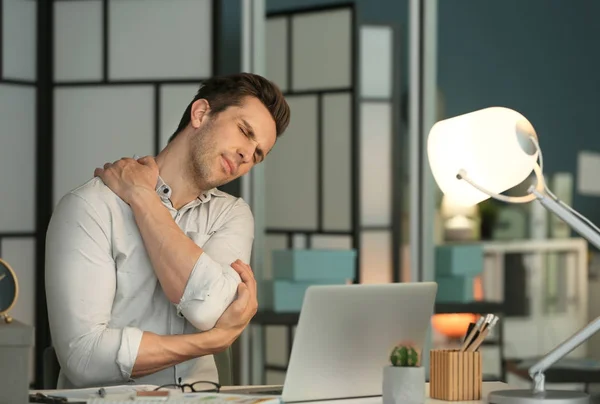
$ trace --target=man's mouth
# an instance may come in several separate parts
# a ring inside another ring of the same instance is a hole
[[[226,169],[230,175],[233,175],[235,173],[236,169],[236,167],[233,162],[232,162],[224,156],[221,157],[223,158],[225,165]]]

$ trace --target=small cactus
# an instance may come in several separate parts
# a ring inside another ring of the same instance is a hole
[[[397,345],[393,350],[390,356],[390,359],[393,366],[402,367],[411,367],[418,366],[419,362],[419,357],[418,353],[415,348],[409,345]]]

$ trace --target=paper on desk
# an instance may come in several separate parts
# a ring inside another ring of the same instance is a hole
[[[99,397],[99,393],[100,387],[95,387],[93,388],[72,389],[56,390],[30,390],[29,394],[41,393],[47,395],[67,398],[70,401],[81,401]],[[105,391],[108,395],[128,395],[133,394],[139,391],[151,391],[158,387],[153,385],[118,385],[116,386],[111,386],[103,387]]]
[[[67,398],[68,402],[83,401],[87,401],[88,404],[132,404],[131,398],[136,392],[151,391],[159,387],[155,385],[120,385],[104,387],[106,395],[103,399],[99,394],[100,387],[77,389],[53,390],[30,390],[30,394],[42,393],[43,394]],[[171,393],[171,397],[136,397],[134,401],[137,404],[164,402],[190,403],[231,404],[278,404],[281,402],[279,396],[267,396],[258,394],[254,395],[225,393],[182,393],[176,390]]]
[[[87,404],[154,404],[158,402],[180,404],[195,404],[199,403],[206,404],[281,404],[280,396],[257,396],[241,395],[218,393],[185,393],[181,394],[177,394],[171,397],[137,397],[132,401],[126,398],[114,398],[117,396],[108,395],[104,398],[98,398],[88,399]]]

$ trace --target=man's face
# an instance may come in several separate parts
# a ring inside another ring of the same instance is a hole
[[[227,108],[216,116],[205,119],[195,131],[190,149],[193,175],[201,189],[209,189],[223,185],[247,173],[255,165],[262,162],[275,143],[276,139],[276,129],[274,120],[266,107],[257,99],[253,97],[247,97],[240,107],[235,106]]]

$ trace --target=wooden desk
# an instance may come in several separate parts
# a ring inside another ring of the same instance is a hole
[[[514,388],[505,383],[499,382],[483,382],[482,391],[482,400],[462,401],[453,401],[451,402],[429,398],[429,383],[426,383],[426,399],[424,404],[438,404],[442,403],[461,404],[476,404],[487,403],[487,397],[490,392],[500,390]],[[382,397],[377,397],[350,399],[340,399],[332,400],[314,401],[310,404],[382,404]],[[248,390],[252,391],[253,389],[260,390],[266,388],[272,388],[277,386],[231,386],[221,389],[225,393],[235,394],[242,390]],[[256,394],[260,394],[258,391]]]

